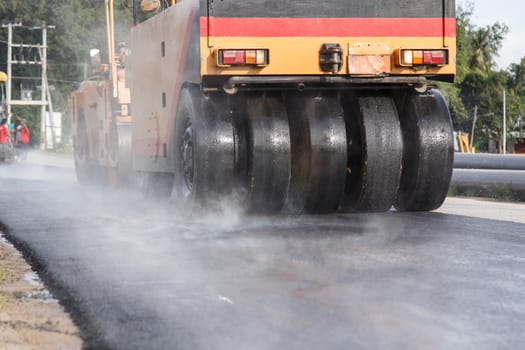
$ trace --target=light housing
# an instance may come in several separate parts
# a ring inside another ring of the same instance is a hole
[[[448,49],[400,49],[398,55],[396,55],[396,60],[398,65],[407,67],[418,66],[441,66],[449,64],[449,53]]]
[[[263,67],[269,65],[269,49],[217,49],[217,66],[221,67],[242,66],[254,66]]]

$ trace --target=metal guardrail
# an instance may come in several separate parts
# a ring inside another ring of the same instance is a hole
[[[511,170],[525,170],[525,155],[512,155],[490,154],[455,153],[454,164],[454,169],[488,169]]]
[[[523,201],[525,201],[525,156],[517,155],[483,154],[477,154],[455,153],[454,168],[452,180],[452,185],[462,193],[469,195],[492,197],[509,197]]]

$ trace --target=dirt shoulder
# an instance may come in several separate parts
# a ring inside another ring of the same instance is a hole
[[[4,239],[0,232],[0,350],[17,350],[36,349],[41,350],[54,349],[81,349],[82,345],[78,330],[60,304],[52,296],[16,249]]]

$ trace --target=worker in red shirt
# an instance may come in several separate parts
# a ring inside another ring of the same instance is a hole
[[[5,161],[9,154],[9,144],[8,146],[9,138],[9,132],[6,123],[7,123],[7,119],[3,118],[0,123],[0,161]]]
[[[20,149],[20,154],[22,159],[26,159],[26,153],[29,146],[30,140],[30,131],[28,127],[25,119],[21,119],[21,121],[17,128],[17,134],[19,135],[18,146]]]
[[[20,129],[20,142],[23,144],[28,145],[30,141],[30,131],[26,123],[26,119],[22,119],[22,121],[19,127]]]

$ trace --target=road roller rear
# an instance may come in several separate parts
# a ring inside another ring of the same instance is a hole
[[[244,0],[180,0],[166,2],[142,1],[140,8],[151,11],[145,20],[133,26],[130,33],[126,73],[134,118],[132,136],[132,158],[140,189],[149,197],[168,198],[183,210],[190,212],[200,208],[213,208],[235,203],[250,213],[319,214],[337,212],[381,212],[395,208],[400,211],[429,211],[439,208],[447,194],[453,166],[453,135],[450,115],[444,98],[436,88],[436,81],[453,82],[455,74],[455,4],[453,0],[356,0],[296,1]]]

